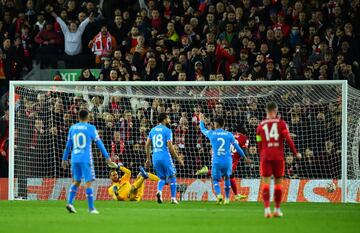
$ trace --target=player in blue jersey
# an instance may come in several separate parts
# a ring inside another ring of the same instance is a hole
[[[171,153],[182,166],[184,165],[183,159],[178,155],[172,143],[173,139],[172,132],[166,125],[170,124],[170,120],[169,116],[165,113],[159,113],[158,120],[159,124],[150,130],[147,141],[145,147],[146,154],[147,158],[145,166],[148,167],[151,165],[150,154],[151,144],[152,146],[152,161],[156,174],[160,179],[158,183],[157,192],[157,201],[160,205],[162,202],[162,191],[164,186],[167,181],[170,182],[171,200],[171,204],[178,204],[176,197],[177,186],[176,183],[176,171],[171,155]]]
[[[86,109],[79,112],[79,123],[72,125],[69,130],[68,138],[62,160],[62,168],[67,169],[69,165],[68,160],[69,154],[71,150],[71,169],[73,181],[72,185],[70,187],[67,205],[66,208],[71,213],[76,213],[73,203],[75,197],[82,178],[84,178],[86,185],[86,194],[88,202],[89,212],[92,214],[97,214],[99,213],[94,206],[93,190],[90,186],[95,179],[95,174],[93,162],[92,150],[91,145],[93,140],[101,151],[109,166],[113,163],[109,157],[109,155],[103,143],[99,137],[96,129],[94,125],[88,123],[89,117],[89,113]]]
[[[221,118],[216,118],[214,124],[216,130],[208,130],[205,126],[204,122],[205,118],[203,114],[200,114],[200,129],[203,134],[209,139],[212,147],[212,168],[211,173],[213,181],[214,190],[217,197],[217,204],[229,204],[230,198],[230,190],[231,188],[230,177],[232,173],[232,160],[231,145],[233,145],[242,158],[246,156],[243,151],[238,144],[232,133],[222,129],[224,125],[224,120]],[[225,183],[225,202],[223,199],[220,189],[219,183],[223,176],[224,177]]]

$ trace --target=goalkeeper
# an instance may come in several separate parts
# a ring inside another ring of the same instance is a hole
[[[146,172],[144,168],[140,166],[139,168],[140,172],[139,174],[132,184],[130,183],[131,175],[131,171],[125,167],[120,163],[119,163],[116,169],[112,169],[110,173],[110,178],[112,181],[112,185],[108,188],[108,192],[111,197],[115,200],[122,201],[141,201],[144,193],[144,188],[145,186],[144,181],[149,178],[152,181],[159,181],[159,179],[156,175]],[[120,171],[125,174],[120,178],[119,177]]]

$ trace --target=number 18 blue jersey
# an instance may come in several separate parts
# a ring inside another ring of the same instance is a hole
[[[153,160],[171,160],[171,157],[168,146],[167,147],[167,142],[172,142],[173,139],[171,130],[165,126],[161,124],[158,125],[151,129],[148,137],[152,142]]]
[[[168,142],[172,142],[172,131],[164,125],[160,124],[153,128],[152,128],[149,134],[148,139],[150,139],[152,143],[152,158],[153,164],[156,174],[160,179],[164,179],[175,176],[176,170],[167,145]]]

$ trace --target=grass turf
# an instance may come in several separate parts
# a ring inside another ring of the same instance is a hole
[[[128,202],[96,201],[95,204],[101,215],[90,215],[87,211],[87,204],[84,200],[75,202],[78,214],[68,214],[65,208],[65,201],[0,201],[0,233],[12,232],[37,233],[67,233],[86,233],[95,232],[99,233],[122,232],[134,232],[138,233],[157,232],[181,232],[185,233],[192,232],[203,232],[207,233],[216,232],[228,233],[233,232],[258,233],[267,232],[316,232],[336,233],[343,232],[359,232],[360,226],[360,204],[330,204],[308,203],[287,203],[283,204],[284,217],[280,219],[264,219],[262,203],[231,202],[229,206],[219,206],[212,202],[183,202],[178,205],[173,205],[166,203],[160,205],[155,202]]]

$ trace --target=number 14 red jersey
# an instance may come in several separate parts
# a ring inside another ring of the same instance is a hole
[[[284,120],[277,118],[267,118],[260,123],[257,128],[256,136],[256,140],[258,145],[260,157],[261,161],[280,160],[284,160],[284,148],[283,143],[285,138],[294,155],[298,154],[297,153],[293,140],[291,138],[287,125]]]

